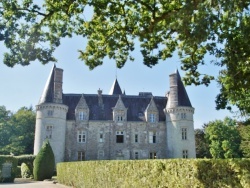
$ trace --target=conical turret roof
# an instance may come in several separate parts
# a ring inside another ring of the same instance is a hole
[[[54,94],[54,73],[56,68],[55,64],[54,64],[51,70],[50,74],[48,78],[45,86],[41,97],[39,101],[39,105],[40,104],[48,102],[53,102]]]
[[[179,73],[177,69],[176,72],[170,75],[170,91],[168,97],[167,108],[172,108],[180,106],[192,107],[191,103],[187,94],[186,90],[182,81]]]
[[[183,106],[192,107],[192,106],[187,93],[183,83],[180,76],[178,69],[176,72],[177,76],[177,80],[178,94],[178,106]]]
[[[109,93],[111,95],[121,95],[122,93],[122,91],[118,82],[116,78],[113,84]]]

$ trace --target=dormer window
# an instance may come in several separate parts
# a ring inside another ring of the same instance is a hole
[[[145,112],[146,121],[150,123],[155,123],[159,121],[159,112],[157,107],[154,101],[154,99],[152,96],[151,100],[146,109]]]
[[[155,114],[150,114],[149,117],[149,121],[150,123],[154,123],[155,121]]]
[[[83,94],[79,101],[76,107],[75,112],[75,116],[76,120],[81,121],[88,121],[89,119],[89,109],[84,97],[84,96]]]
[[[79,113],[79,120],[84,120],[84,113],[85,112],[81,111]]]
[[[122,115],[118,115],[117,117],[117,121],[120,122],[124,120],[123,116]]]
[[[124,105],[122,101],[121,96],[119,96],[118,100],[114,108],[112,108],[113,110],[113,121],[117,122],[120,125],[127,120],[127,109]]]

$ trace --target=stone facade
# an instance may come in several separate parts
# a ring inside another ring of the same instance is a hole
[[[118,81],[115,81],[110,91],[109,95],[104,95],[100,89],[94,94],[65,94],[62,92],[63,82],[63,70],[54,66],[51,72],[40,100],[37,106],[37,113],[34,152],[35,156],[38,153],[45,139],[49,139],[51,145],[55,155],[56,162],[84,160],[149,159],[180,158],[195,158],[195,147],[193,117],[194,109],[191,104],[178,72],[170,75],[170,90],[167,96],[160,97],[154,96],[149,92],[140,92],[138,96],[132,95],[127,95],[121,91]]]

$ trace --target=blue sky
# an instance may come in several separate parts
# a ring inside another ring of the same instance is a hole
[[[70,39],[63,39],[60,47],[56,50],[55,55],[59,62],[55,65],[64,70],[63,89],[63,93],[78,93],[95,94],[99,88],[103,90],[103,94],[108,94],[116,75],[122,90],[125,90],[127,95],[138,95],[140,91],[148,92],[152,92],[154,96],[164,96],[169,89],[169,75],[178,69],[181,76],[184,76],[184,72],[180,70],[180,61],[177,56],[162,62],[152,68],[149,68],[143,65],[141,56],[138,48],[134,51],[135,62],[129,62],[121,69],[116,69],[114,61],[105,58],[103,65],[91,71],[88,68],[84,63],[78,59],[78,49],[84,49],[87,41],[79,37],[74,37]],[[4,105],[8,110],[17,111],[20,107],[25,106],[29,107],[30,105],[35,106],[38,102],[53,64],[51,63],[44,65],[38,62],[33,62],[28,66],[23,67],[18,65],[13,68],[8,67],[2,63],[4,48],[2,43],[0,49],[0,85],[1,89],[0,96],[0,105]],[[186,88],[193,107],[195,108],[194,121],[195,128],[200,128],[203,124],[216,119],[222,119],[227,116],[233,117],[233,115],[226,110],[215,111],[215,98],[218,93],[218,88],[215,81],[209,87],[201,86],[187,86]],[[218,75],[218,68],[209,64],[200,69],[204,73],[209,73],[213,75]]]

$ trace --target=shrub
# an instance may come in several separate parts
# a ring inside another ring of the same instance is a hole
[[[26,163],[22,163],[21,168],[21,174],[22,178],[28,178],[32,177],[32,174],[29,168]]]
[[[35,155],[21,155],[19,156],[15,156],[15,157],[18,161],[18,166],[21,166],[23,162],[24,163],[28,166],[28,167],[31,173],[31,177],[33,173],[33,164],[35,157]],[[21,178],[21,173],[20,176]]]
[[[250,159],[226,159],[222,160],[198,159],[167,159],[163,160],[145,160],[111,161],[91,161],[77,162],[57,163],[57,178],[58,182],[64,184],[77,188],[93,187],[97,188],[106,187],[143,187],[147,188],[154,187],[172,187],[185,188],[189,187],[196,188],[215,188],[222,187],[246,188],[250,187]]]
[[[12,156],[7,156],[9,155],[3,156],[5,155],[0,155],[0,182],[12,182],[14,181],[17,169],[17,159],[16,159]],[[6,164],[6,163],[11,165],[10,177],[5,177],[5,174],[4,176],[2,169],[3,171],[3,165]]]
[[[53,175],[55,167],[55,160],[52,148],[51,147],[48,140],[46,140],[43,144],[42,148],[41,149],[37,155],[34,161],[34,167],[33,171],[34,179],[38,181],[42,181],[45,179],[51,179],[51,178]]]

